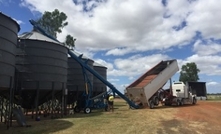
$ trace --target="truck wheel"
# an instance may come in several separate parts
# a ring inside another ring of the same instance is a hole
[[[91,113],[91,108],[87,107],[84,109],[84,113],[88,114]]]
[[[149,108],[152,109],[154,108],[154,103],[151,99],[151,101],[149,101]]]
[[[77,114],[78,113],[81,111],[80,107],[76,106],[75,105],[74,110]]]
[[[194,96],[192,103],[194,106],[196,103],[196,98]]]
[[[182,102],[178,99],[176,103],[177,106],[180,106],[180,102]]]
[[[159,101],[158,97],[155,97],[154,100],[154,105],[158,105],[157,106],[159,105]]]
[[[185,100],[181,99],[180,104],[180,106],[183,106],[184,105],[184,101]]]

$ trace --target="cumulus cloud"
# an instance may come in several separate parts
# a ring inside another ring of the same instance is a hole
[[[130,78],[133,78],[133,76],[137,76],[141,75],[147,71],[147,70],[151,68],[162,60],[166,60],[170,58],[169,57],[165,55],[159,54],[153,54],[155,55],[144,56],[140,55],[136,55],[129,57],[126,59],[119,58],[114,60],[114,62],[115,68],[109,71],[108,74],[111,76],[126,76]]]
[[[69,34],[73,35],[77,40],[76,47],[90,57],[94,58],[95,52],[102,51],[105,53],[103,57],[95,58],[94,60],[103,65],[108,67],[108,75],[113,76],[128,76],[128,78],[133,79],[140,75],[162,60],[171,59],[166,53],[171,53],[177,50],[173,48],[184,48],[195,40],[199,32],[201,36],[200,39],[193,44],[192,56],[191,54],[182,59],[178,59],[179,67],[188,62],[195,62],[201,71],[200,74],[213,75],[221,75],[221,67],[220,44],[213,40],[220,40],[221,36],[221,7],[220,9],[221,1],[213,0],[168,0],[165,7],[161,2],[161,0],[152,0],[148,1],[144,0],[120,0],[101,0],[97,1],[95,0],[83,2],[82,0],[66,0],[62,2],[59,0],[46,0],[42,1],[36,0],[22,0],[20,5],[28,8],[33,12],[37,12],[52,11],[56,8],[67,14],[69,25],[63,29],[62,33],[58,35],[58,40],[64,40],[66,35]],[[161,52],[167,52],[164,54],[144,55],[147,51],[158,50]],[[117,58],[108,61],[104,58],[111,55],[118,56]],[[122,57],[126,54],[130,54],[130,56],[126,59]],[[143,53],[140,55],[135,55],[138,53]]]
[[[215,42],[211,40],[207,40],[206,43],[204,40],[204,42],[200,40],[198,40],[198,42],[197,40],[193,46],[193,49],[197,54],[202,55],[215,55],[221,52],[221,44],[215,43]]]
[[[196,54],[193,55],[183,60],[181,59],[178,60],[179,66],[181,69],[181,66],[189,62],[195,62],[197,66],[200,70],[200,74],[213,75],[221,75],[221,56],[216,55],[212,56],[213,55],[207,55],[203,56]]]
[[[209,38],[213,38],[217,39],[221,38],[221,31],[220,33],[221,25],[221,20],[218,18],[221,18],[221,14],[218,12],[221,12],[220,6],[219,6],[221,3],[221,1],[213,0],[197,0],[191,4],[191,11],[190,15],[186,18],[189,27],[188,28],[192,30],[190,31],[199,31],[201,32],[203,37],[208,39]]]
[[[160,0],[148,1],[142,0],[136,1],[138,0],[121,1],[117,0],[99,1],[94,1],[86,2],[86,4],[82,4],[83,2],[79,0],[74,2],[71,0],[67,0],[61,3],[59,0],[50,1],[50,0],[41,1],[37,0],[22,0],[20,5],[27,7],[32,11],[37,11],[42,13],[45,11],[52,11],[56,8],[64,12],[68,15],[68,20],[69,24],[63,31],[63,33],[71,33],[78,39],[78,43],[77,47],[82,48],[93,48],[96,50],[108,50],[107,55],[113,54],[114,55],[119,55],[129,53],[134,50],[137,51],[160,50],[169,48],[172,46],[187,45],[191,39],[195,36],[195,32],[198,31],[202,33],[203,37],[208,38],[221,38],[220,28],[221,30],[221,17],[219,5],[221,5],[220,1],[212,0],[192,1],[192,2],[185,0],[169,0],[166,7],[162,4]],[[64,39],[67,34],[60,34],[58,39]],[[181,26],[185,22],[186,26]],[[179,30],[176,29],[180,26]],[[84,12],[85,9],[88,12]]]
[[[172,28],[178,25],[184,20],[188,13],[184,8],[179,8],[177,10],[173,4],[178,2],[174,1],[169,2],[168,7],[164,7],[160,0],[155,1],[135,0],[125,1],[111,0],[104,2],[98,2],[94,1],[86,4],[86,8],[93,7],[92,10],[88,10],[87,12],[83,12],[84,6],[79,0],[76,5],[72,0],[67,0],[61,3],[57,0],[53,1],[45,0],[46,1],[32,0],[23,0],[20,4],[28,8],[32,11],[38,11],[42,13],[47,10],[51,11],[57,8],[61,11],[65,12],[68,16],[68,20],[69,24],[63,31],[65,33],[71,33],[78,39],[78,43],[77,47],[82,48],[93,48],[96,50],[105,49],[103,50],[108,50],[107,55],[113,54],[114,55],[119,55],[129,53],[133,51],[145,51],[158,49],[160,50],[170,48],[171,46],[182,45],[188,44],[189,41],[196,33],[185,28],[178,31]],[[64,39],[66,34],[60,34],[58,39]],[[167,18],[164,17],[165,13],[169,13],[171,17]],[[191,4],[181,2],[180,5],[186,4],[187,7]],[[177,14],[171,14],[172,10],[176,10]],[[121,47],[126,49],[116,49]]]

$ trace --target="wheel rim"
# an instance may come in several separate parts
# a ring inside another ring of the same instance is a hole
[[[90,113],[90,108],[86,108],[85,111],[86,113]]]

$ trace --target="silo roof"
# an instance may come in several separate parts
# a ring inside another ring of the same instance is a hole
[[[28,32],[23,33],[17,37],[20,39],[24,39],[37,40],[50,42],[58,44],[62,44],[61,43],[54,40],[44,35],[37,31],[33,30],[34,31]]]
[[[78,52],[75,50],[69,50],[72,52],[77,56],[79,56],[83,53]],[[83,55],[82,58],[83,59],[88,59],[94,61],[88,57]],[[67,56],[70,57],[70,55]]]
[[[96,62],[95,63],[94,61],[93,66],[99,67],[108,68],[104,66]]]
[[[0,13],[0,14],[10,19],[16,24],[18,28],[18,33],[20,30],[20,26],[15,19],[10,17],[6,15],[1,12]]]

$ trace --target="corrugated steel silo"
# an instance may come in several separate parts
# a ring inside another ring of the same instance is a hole
[[[68,99],[67,103],[70,104],[74,102],[78,99],[82,97],[82,94],[86,91],[86,87],[84,77],[83,71],[81,65],[76,61],[73,58],[69,57],[68,58],[68,80],[67,84],[68,94]],[[88,66],[92,68],[93,68],[93,65],[94,61],[85,56],[82,56],[82,60],[85,61],[87,61]],[[93,87],[93,75],[87,71],[86,72],[88,77],[91,83]],[[73,52],[74,53],[78,56],[81,55],[78,52],[74,51]],[[89,84],[88,87],[89,89]]]
[[[61,93],[62,89],[66,88],[67,76],[67,48],[61,44],[47,37],[36,31],[31,31],[33,32],[25,33],[19,36],[19,43],[17,51],[16,60],[17,78],[18,88],[22,90],[22,99],[23,99],[22,103],[23,107],[29,108],[33,105],[36,94],[36,90],[39,89],[40,93],[39,94],[39,105],[45,102],[50,97],[52,93],[62,95]]]
[[[17,33],[20,29],[19,25],[11,18],[1,13],[0,14],[0,90],[9,89],[10,87],[10,78],[14,79],[15,65],[15,52],[17,41]]]
[[[94,76],[93,85],[93,94],[94,96],[104,92],[108,90],[107,89],[106,85],[97,78]],[[105,79],[107,79],[107,67],[106,67],[95,62],[93,65],[94,70],[98,73]]]

